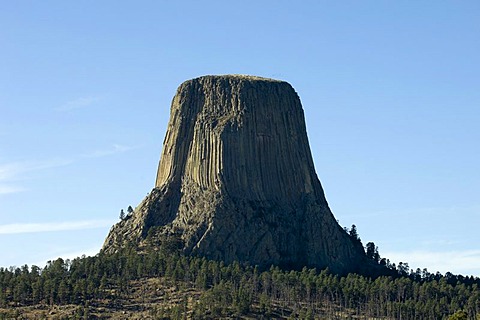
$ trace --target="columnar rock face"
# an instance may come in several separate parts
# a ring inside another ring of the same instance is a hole
[[[229,75],[225,76],[206,76],[184,82],[178,89],[172,103],[170,120],[165,138],[154,189],[127,218],[113,227],[104,244],[104,251],[113,251],[127,242],[142,243],[151,230],[166,236],[173,235],[182,239],[182,250],[187,253],[230,262],[236,260],[267,267],[272,264],[288,267],[328,267],[337,272],[354,271],[365,260],[362,245],[352,240],[338,224],[330,211],[321,185],[316,175],[307,137],[302,106],[294,89],[286,82],[250,76]]]

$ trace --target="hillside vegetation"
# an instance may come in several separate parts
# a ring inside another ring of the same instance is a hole
[[[50,262],[42,269],[36,266],[0,268],[0,319],[190,319],[238,318],[243,319],[436,319],[477,319],[480,314],[480,279],[446,274],[409,271],[390,266],[391,276],[334,275],[327,270],[304,269],[300,271],[285,271],[272,266],[268,271],[237,263],[227,264],[202,258],[184,256],[178,253],[173,246],[164,246],[161,250],[139,251],[131,246],[111,255],[101,253],[94,257],[80,257],[71,261],[60,259]]]

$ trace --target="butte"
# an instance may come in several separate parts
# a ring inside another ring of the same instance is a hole
[[[339,226],[328,205],[320,182],[316,174],[308,140],[303,109],[297,93],[288,82],[251,76],[235,75],[205,76],[187,81],[180,85],[172,101],[170,118],[163,146],[154,188],[132,213],[112,227],[103,247],[104,252],[114,252],[128,243],[140,246],[146,246],[148,236],[179,239],[179,249],[186,254],[229,262],[240,261],[267,268],[271,265],[298,269],[304,266],[329,269],[337,273],[357,271],[366,263],[365,254],[361,243],[351,237]]]

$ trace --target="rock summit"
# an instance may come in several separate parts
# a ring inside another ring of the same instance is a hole
[[[164,142],[154,188],[130,215],[112,227],[102,250],[112,252],[129,242],[140,245],[153,234],[180,239],[180,249],[185,253],[230,262],[239,261],[266,267],[277,265],[287,268],[300,268],[304,266],[322,268],[328,267],[335,272],[355,271],[365,258],[361,243],[353,239],[340,227],[329,208],[320,182],[316,174],[307,136],[303,109],[297,93],[288,82],[251,76],[235,75],[205,76],[187,81],[180,85],[172,101],[170,118]]]

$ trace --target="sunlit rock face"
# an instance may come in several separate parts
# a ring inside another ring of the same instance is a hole
[[[287,82],[251,76],[227,75],[223,76],[206,76],[187,81],[180,85],[172,102],[170,119],[165,138],[154,189],[127,218],[113,227],[104,244],[105,252],[114,251],[127,242],[141,244],[151,229],[160,234],[181,238],[183,252],[228,262],[245,261],[265,267],[273,264],[288,268],[315,267],[327,267],[336,272],[355,271],[364,260],[363,247],[349,237],[333,217],[316,174],[307,137],[303,110],[298,95]]]

